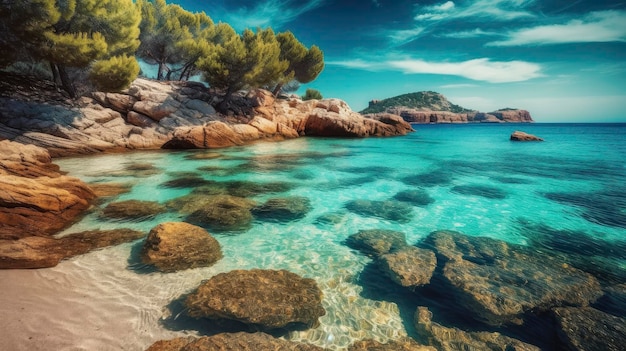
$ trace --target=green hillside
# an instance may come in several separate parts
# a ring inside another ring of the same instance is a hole
[[[430,91],[423,91],[421,92],[409,93],[386,99],[375,101],[371,101],[369,107],[360,112],[364,114],[385,112],[388,108],[401,107],[419,109],[428,109],[438,111],[448,111],[456,113],[468,112],[473,111],[451,103],[441,94]]]

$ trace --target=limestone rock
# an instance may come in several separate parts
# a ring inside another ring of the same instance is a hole
[[[198,207],[198,203],[194,204],[188,204],[181,209],[186,212],[190,207],[195,208],[186,218],[187,221],[200,226],[209,228],[214,231],[243,231],[249,229],[252,224],[253,218],[251,210],[255,203],[253,201],[229,195],[215,195],[211,196],[204,196],[200,197],[200,203],[206,204]],[[192,196],[186,199],[192,199],[197,197]]]
[[[623,350],[626,343],[626,318],[611,315],[590,307],[574,308],[576,307],[564,307],[554,309],[554,314],[560,329],[559,336],[564,345],[562,349],[575,350],[597,350],[618,351]]]
[[[415,288],[429,283],[437,264],[437,260],[433,251],[419,248],[412,246],[406,246],[400,250],[382,255],[379,264],[384,272],[395,282],[404,287]]]
[[[425,346],[418,343],[409,338],[401,340],[392,340],[384,344],[381,343],[374,340],[366,340],[358,341],[351,345],[348,349],[348,351],[437,351],[437,349],[431,346]]]
[[[115,245],[136,240],[144,236],[144,233],[127,229],[118,229],[120,230],[102,231],[91,231],[73,234],[65,236],[59,239],[49,237],[35,236],[24,237],[18,240],[0,240],[0,269],[21,269],[44,268],[56,266],[61,260],[86,253],[92,250],[108,246]]]
[[[283,270],[255,270],[236,270],[226,273],[218,274],[202,284],[197,290],[188,296],[185,302],[188,315],[197,318],[222,319],[233,320],[266,330],[288,327],[292,325],[304,325],[308,327],[313,327],[319,325],[318,318],[324,315],[325,311],[321,304],[321,292],[314,280],[301,277],[293,273]]]
[[[295,196],[294,197],[276,198],[272,198],[268,200],[263,204],[254,208],[253,211],[254,215],[264,220],[275,221],[290,221],[299,219],[305,217],[307,213],[312,209],[308,198]]]
[[[210,266],[222,258],[221,245],[207,231],[199,227],[183,222],[166,222],[158,225],[151,230],[144,244],[141,254],[143,263],[154,265],[159,270],[165,272],[172,272],[185,269]]]
[[[323,351],[325,349],[312,345],[275,338],[262,332],[252,333],[238,332],[240,333],[222,333],[211,336],[206,336],[198,338],[178,338],[170,340],[159,341],[150,346],[146,351],[206,351],[210,350],[231,351],[260,351],[264,350],[285,351]]]
[[[475,317],[493,325],[510,322],[528,312],[546,311],[559,306],[585,306],[594,301],[603,294],[597,280],[589,274],[569,266],[558,258],[537,252],[520,245],[516,245],[485,237],[470,237],[455,232],[439,231],[430,234],[425,243],[436,251],[440,264],[444,263],[443,276],[450,284],[454,298],[475,313]]]
[[[511,351],[540,351],[540,348],[500,334],[496,332],[466,332],[457,328],[449,328],[432,321],[432,313],[425,307],[418,307],[414,319],[416,329],[420,337],[424,340],[428,340],[429,344],[435,346],[437,350],[444,351],[486,350],[500,351],[504,350]]]
[[[511,134],[510,139],[512,141],[543,141],[543,139],[528,133],[523,132],[519,131],[516,131]]]
[[[377,229],[371,230],[362,230],[348,237],[347,242],[348,246],[360,250],[364,253],[373,255],[376,257],[392,252],[403,249],[407,246],[405,234],[401,232],[389,230]]]
[[[49,235],[66,227],[72,223],[90,207],[95,195],[91,189],[83,182],[75,178],[62,175],[57,166],[52,164],[48,152],[35,146],[27,146],[19,143],[3,140],[0,144],[0,212],[0,239],[15,239],[35,235]]]
[[[435,201],[426,191],[422,190],[407,190],[397,193],[393,198],[399,201],[408,203],[415,206],[427,206]]]

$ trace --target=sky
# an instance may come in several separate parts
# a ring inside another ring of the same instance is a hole
[[[169,0],[193,12],[204,11],[216,22],[227,22],[237,30],[272,27],[276,32],[291,31],[306,46],[317,45],[324,51],[326,67],[318,78],[300,89],[313,88],[319,90],[323,96],[344,99],[355,112],[366,108],[369,101],[419,91],[435,91],[443,94],[452,102],[467,108],[488,112],[503,108],[528,109],[536,122],[626,122],[626,1],[588,0],[458,0],[454,1],[354,0],[335,1],[329,0],[223,0],[207,1]]]

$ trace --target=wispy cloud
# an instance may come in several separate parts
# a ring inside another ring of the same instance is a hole
[[[553,44],[589,42],[626,42],[626,11],[619,11],[611,10],[607,11],[592,12],[580,19],[571,20],[564,24],[544,25],[512,31],[508,33],[508,39],[489,43],[486,45],[496,46],[548,45]]]
[[[469,88],[473,88],[479,86],[476,84],[448,84],[446,85],[441,85],[440,88],[445,89],[456,89]]]
[[[408,58],[398,59],[366,60],[360,59],[337,61],[329,61],[325,63],[328,65],[334,65],[348,68],[375,71],[398,71],[408,74],[434,74],[458,76],[478,81],[484,81],[492,83],[504,83],[525,81],[542,76],[541,68],[538,64],[522,61],[492,61],[487,58],[481,58],[458,62],[435,62],[418,59]]]
[[[448,38],[465,39],[470,38],[474,38],[486,36],[499,36],[503,34],[496,32],[488,32],[483,30],[479,28],[475,28],[477,29],[467,31],[453,32],[441,34],[440,36]]]
[[[457,4],[451,1],[444,2],[438,5],[430,6],[418,7],[414,19],[417,21],[434,21],[460,19],[483,19],[487,17],[492,21],[508,21],[524,17],[535,17],[532,13],[525,9],[536,0],[465,0]]]
[[[385,31],[387,37],[391,42],[395,46],[400,46],[416,39],[425,31],[425,27],[416,27],[412,29],[400,30],[389,30]]]
[[[236,30],[242,30],[246,28],[267,27],[280,28],[303,14],[319,7],[323,4],[325,0],[309,0],[305,1],[289,0],[261,0],[252,7],[241,7],[236,10],[225,15],[225,21],[232,25]]]

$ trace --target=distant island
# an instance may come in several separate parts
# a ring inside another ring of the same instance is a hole
[[[505,108],[495,111],[486,113],[475,110],[468,109],[450,102],[444,95],[431,91],[424,91],[420,92],[410,93],[382,100],[373,100],[369,102],[369,107],[360,112],[366,116],[387,115],[395,115],[399,116],[409,123],[525,123],[530,123],[534,122],[530,114],[527,110],[511,108]]]

